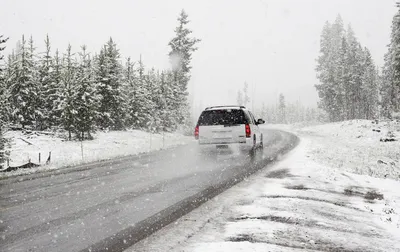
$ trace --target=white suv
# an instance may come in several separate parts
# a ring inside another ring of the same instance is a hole
[[[243,151],[253,151],[258,148],[263,148],[263,135],[258,126],[258,125],[266,122],[260,118],[256,121],[252,113],[243,106],[215,106],[206,108],[201,114],[195,129],[195,138],[198,139],[199,146],[215,146],[218,148],[226,148],[230,146],[238,146]]]

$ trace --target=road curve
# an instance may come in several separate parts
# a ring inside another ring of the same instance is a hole
[[[140,155],[64,169],[57,172],[52,172],[0,180],[0,230],[1,236],[0,251],[122,251],[142,239],[197,207],[201,204],[240,181],[245,177],[264,167],[281,155],[292,149],[297,144],[298,138],[291,134],[274,130],[263,130],[265,149],[252,158],[235,153],[222,153],[210,155],[199,154],[195,143],[166,150]]]

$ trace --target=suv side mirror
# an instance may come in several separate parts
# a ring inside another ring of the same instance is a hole
[[[266,122],[262,119],[258,119],[256,124],[259,125],[259,124],[263,124]]]

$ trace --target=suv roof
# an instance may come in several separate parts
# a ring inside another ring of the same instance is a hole
[[[211,110],[226,109],[246,109],[245,106],[231,105],[224,105],[222,106],[214,106],[208,107],[204,110]]]

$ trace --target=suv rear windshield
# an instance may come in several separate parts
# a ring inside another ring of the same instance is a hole
[[[211,110],[203,111],[201,115],[200,116],[198,123],[199,126],[220,125],[228,125],[247,124],[247,120],[244,111],[236,109],[226,109],[224,110]]]

